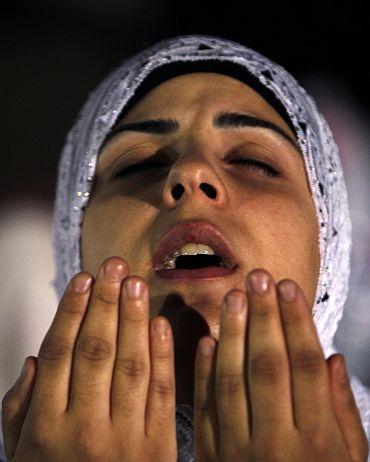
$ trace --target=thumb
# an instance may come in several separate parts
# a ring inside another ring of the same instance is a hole
[[[353,460],[367,460],[369,448],[365,431],[363,427],[361,418],[351,386],[350,381],[343,354],[335,354],[328,359],[329,370],[330,374],[330,383],[333,409],[347,448]]]
[[[30,404],[34,382],[36,376],[37,358],[30,356],[26,358],[21,374],[17,380],[4,397],[2,401],[2,420],[4,443],[4,448],[7,459],[13,458],[16,450],[25,418]]]

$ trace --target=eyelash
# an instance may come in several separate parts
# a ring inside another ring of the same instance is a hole
[[[244,166],[242,167],[247,167],[247,165],[253,169],[258,170],[262,172],[264,176],[273,177],[277,177],[281,175],[277,170],[268,164],[254,159],[235,158],[237,159],[231,159],[230,163],[234,163]],[[157,163],[153,162],[149,162],[145,163],[141,163],[132,165],[118,172],[116,177],[118,177],[132,173],[135,170],[145,168],[145,169],[149,168],[153,166],[164,166],[164,164]]]
[[[248,165],[253,169],[259,170],[264,172],[263,175],[272,177],[276,177],[280,176],[280,172],[279,172],[274,168],[268,164],[265,163],[254,159],[235,158],[229,163],[234,163],[239,164],[244,166]]]

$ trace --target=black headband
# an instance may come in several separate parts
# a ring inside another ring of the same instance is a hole
[[[206,61],[186,62],[175,62],[163,65],[155,69],[148,75],[137,89],[135,93],[124,108],[119,117],[116,124],[121,120],[136,103],[140,99],[153,88],[169,79],[185,74],[196,72],[214,72],[227,75],[243,82],[252,88],[258,93],[276,110],[289,126],[296,136],[296,130],[284,106],[276,97],[271,90],[264,86],[256,77],[252,75],[243,67],[235,63],[215,60],[204,60]]]

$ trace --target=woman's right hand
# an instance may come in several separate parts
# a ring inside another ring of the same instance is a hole
[[[149,320],[149,287],[140,276],[128,276],[128,264],[120,257],[111,257],[104,262],[100,269],[95,282],[84,292],[76,291],[76,287],[82,287],[93,276],[83,271],[72,278],[59,304],[55,317],[40,347],[32,395],[28,397],[29,408],[17,414],[17,410],[23,408],[16,390],[21,391],[26,398],[28,392],[18,384],[7,392],[2,403],[4,444],[7,457],[10,462],[130,462],[177,462],[175,379],[173,343],[171,325],[163,315]],[[144,295],[136,299],[126,294],[127,284],[143,284]],[[162,323],[167,329],[168,334],[165,339],[155,333],[155,327]],[[121,268],[120,275],[113,277],[109,268]],[[16,419],[23,412],[24,417],[23,426]]]

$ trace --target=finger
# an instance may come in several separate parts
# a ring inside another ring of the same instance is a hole
[[[146,435],[154,441],[165,441],[171,435],[171,442],[176,444],[176,397],[174,357],[174,350],[172,330],[168,320],[163,316],[158,316],[150,322],[150,335],[151,339],[150,348],[151,361],[150,370],[150,379],[147,402],[146,417]],[[170,452],[173,453],[176,448],[172,447]]]
[[[199,341],[195,361],[194,400],[194,437],[195,459],[207,462],[218,460],[217,455],[219,452],[219,431],[217,407],[215,393],[215,375],[216,371],[217,347],[215,340],[208,336],[203,338]]]
[[[237,454],[246,453],[246,448],[237,447],[240,442],[244,444],[248,443],[250,430],[248,421],[249,417],[246,394],[245,365],[245,336],[247,311],[245,293],[239,290],[229,292],[224,300],[221,312],[220,335],[217,356],[216,375],[215,384],[218,415],[220,430],[220,456],[222,460],[232,460]]]
[[[150,374],[150,360],[148,327],[149,317],[149,290],[144,281],[137,276],[131,276],[124,281],[120,296],[120,303],[117,350],[112,382],[111,399],[111,420],[125,427],[140,425],[141,434],[145,434],[145,413]]]
[[[114,362],[116,353],[118,314],[119,298],[122,279],[128,275],[128,268],[124,260],[118,257],[111,257],[106,260],[100,268],[90,297],[89,306],[76,342],[73,359],[70,400],[68,411],[80,416],[84,416],[89,419],[110,416],[110,397]]]
[[[326,424],[332,420],[334,416],[331,406],[329,375],[325,358],[312,317],[311,312],[308,308],[308,303],[303,293],[295,282],[291,280],[282,280],[278,285],[279,299],[285,334],[287,341],[291,372],[293,401],[294,405],[295,423],[298,430],[311,432],[316,430],[319,423]]]
[[[36,359],[32,357],[28,357],[25,361],[21,374],[17,381],[11,389],[3,398],[2,416],[2,420],[4,443],[4,448],[7,459],[12,459],[15,453],[16,449],[30,402],[36,374]]]
[[[289,363],[285,340],[281,322],[275,283],[271,275],[266,270],[258,269],[251,272],[247,280],[248,284],[248,310],[249,314],[247,323],[248,327],[248,376],[253,419],[253,427],[252,432],[259,435],[274,432],[275,436],[280,430],[285,431],[294,428],[291,392]]]
[[[369,449],[367,440],[367,436],[362,424],[361,416],[357,406],[348,375],[346,371],[345,361],[343,355],[333,355],[329,360],[330,379],[333,408],[341,431],[348,449],[353,460],[367,460],[368,453]]]
[[[34,388],[29,410],[30,414],[44,418],[48,415],[53,419],[67,410],[68,403],[69,385],[74,343],[83,319],[87,304],[93,277],[88,273],[80,272],[71,279],[61,300],[51,325],[42,343],[38,354],[37,365],[37,371]]]

